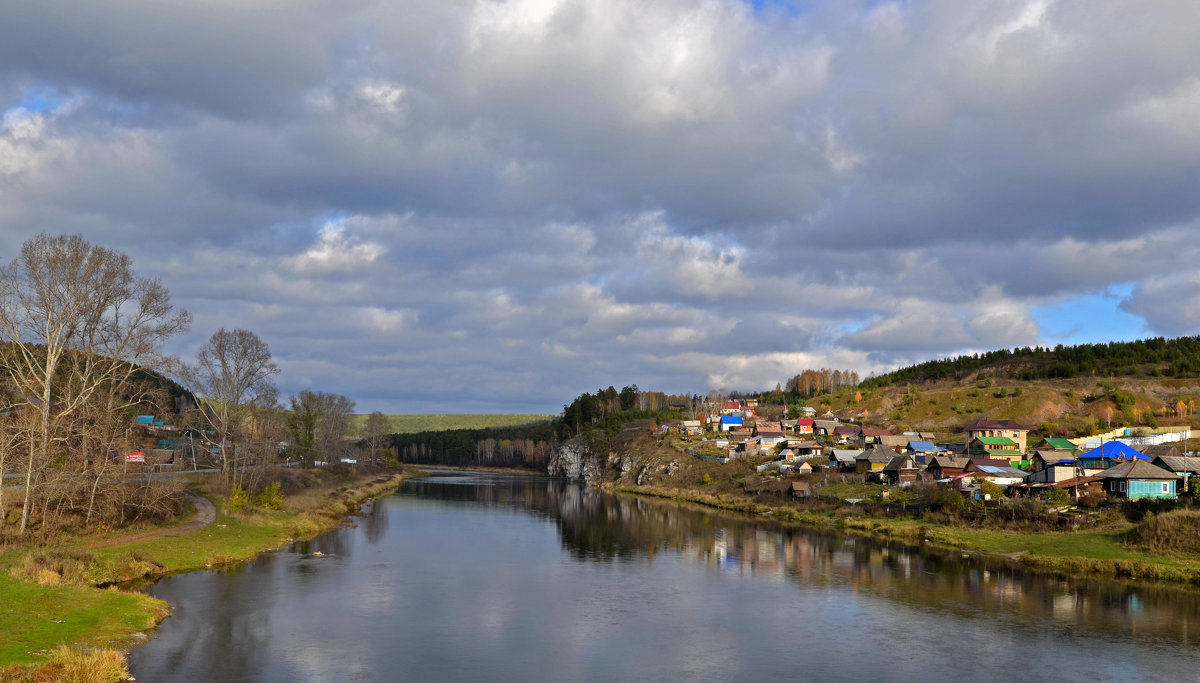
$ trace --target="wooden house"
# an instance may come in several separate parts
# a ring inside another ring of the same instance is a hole
[[[903,485],[916,481],[920,468],[910,455],[896,455],[889,460],[882,470],[885,482],[896,485]]]
[[[1141,460],[1129,460],[1113,466],[1097,476],[1106,481],[1106,491],[1112,496],[1131,500],[1146,499],[1175,499],[1177,495],[1177,485],[1180,479],[1174,473]]]
[[[944,479],[953,477],[964,473],[969,460],[965,458],[957,458],[947,455],[938,455],[932,457],[927,464],[926,471],[936,479]]]

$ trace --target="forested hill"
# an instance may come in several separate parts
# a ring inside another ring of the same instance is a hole
[[[928,361],[862,380],[860,386],[867,389],[884,387],[897,383],[915,383],[945,379],[962,380],[974,373],[985,373],[993,377],[1026,380],[1068,378],[1083,375],[1106,377],[1139,376],[1153,377],[1164,376],[1183,378],[1200,376],[1200,337],[1191,336],[1168,339],[1161,337],[1134,341],[1066,346],[1005,349],[947,359]]]

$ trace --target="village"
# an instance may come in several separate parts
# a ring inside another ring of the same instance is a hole
[[[685,452],[692,457],[724,464],[739,458],[752,461],[757,471],[791,479],[789,491],[795,497],[819,496],[821,479],[806,475],[818,473],[860,476],[862,481],[903,488],[918,482],[935,482],[972,500],[998,502],[1005,498],[1026,497],[1060,501],[1101,500],[1172,500],[1199,487],[1200,463],[1200,458],[1186,451],[1191,432],[1187,427],[1145,428],[1119,428],[1083,438],[1046,437],[1029,445],[1030,428],[1010,420],[979,417],[957,434],[910,432],[894,434],[887,429],[856,424],[830,411],[818,416],[816,408],[800,406],[795,417],[775,420],[759,419],[756,399],[712,403],[705,415],[660,426],[662,432],[682,434]],[[890,491],[884,488],[879,494],[886,499]]]

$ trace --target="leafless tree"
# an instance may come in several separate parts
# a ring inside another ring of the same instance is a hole
[[[389,427],[388,419],[381,411],[374,411],[367,416],[363,431],[364,440],[369,456],[372,460],[377,460],[387,438]]]
[[[236,451],[242,428],[246,426],[253,408],[277,403],[277,392],[272,378],[279,372],[267,344],[255,334],[245,329],[227,330],[222,328],[213,334],[199,352],[195,366],[185,366],[183,373],[195,392],[205,400],[198,411],[200,421],[216,432],[216,442],[222,454],[222,472],[227,485],[231,485],[238,458]]]
[[[75,438],[69,427],[102,388],[117,393],[142,366],[156,366],[162,359],[161,342],[190,326],[190,314],[173,309],[168,292],[159,281],[135,277],[129,255],[90,244],[79,236],[50,236],[42,234],[25,241],[17,258],[0,272],[0,334],[7,343],[0,352],[0,364],[14,383],[18,397],[17,410],[30,412],[39,418],[27,448],[24,500],[20,532],[27,530],[35,493],[34,474],[57,454],[69,459],[65,446]]]
[[[312,466],[317,459],[335,462],[348,452],[348,445],[345,440],[353,413],[355,402],[347,397],[335,394],[305,390],[290,398],[291,412],[288,418],[288,429],[291,435],[293,448],[302,459],[306,466]]]

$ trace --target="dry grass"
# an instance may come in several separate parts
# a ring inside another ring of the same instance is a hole
[[[1126,542],[1132,547],[1154,553],[1200,555],[1200,510],[1176,510],[1153,516],[1148,515],[1144,521],[1129,532]]]
[[[0,669],[0,680],[16,683],[110,683],[131,680],[124,657],[120,652],[108,649],[78,649],[60,646],[48,653],[48,660],[45,664],[34,667],[22,667],[14,666]]]

